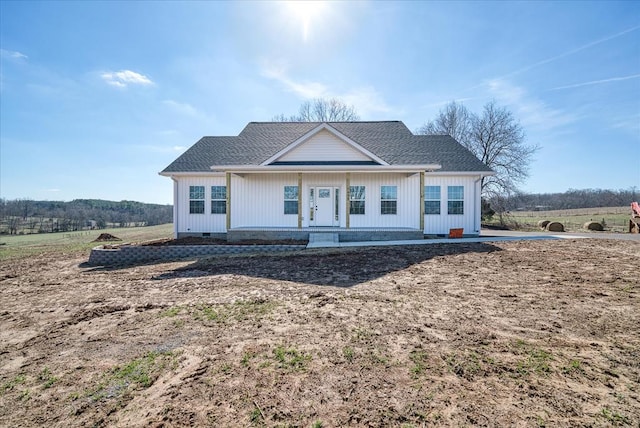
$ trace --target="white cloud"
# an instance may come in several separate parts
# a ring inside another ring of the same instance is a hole
[[[633,135],[637,137],[640,133],[640,114],[635,114],[630,116],[622,117],[616,117],[612,123],[612,127],[618,129],[629,132]]]
[[[332,90],[329,86],[323,83],[311,81],[303,82],[297,81],[288,76],[284,67],[271,64],[266,64],[262,69],[263,76],[276,81],[283,85],[286,90],[295,94],[299,97],[305,100],[320,98],[338,98],[349,105],[353,105],[360,115],[364,116],[368,116],[372,113],[384,113],[388,114],[394,112],[394,109],[387,104],[380,93],[373,86],[365,86],[357,87],[346,92],[340,92]]]
[[[631,79],[640,78],[640,74],[633,75],[620,77],[615,77],[604,79],[591,81],[575,84],[563,86],[555,87],[550,90],[557,90],[575,88],[584,86],[588,86],[600,84],[627,80]]]
[[[464,97],[460,98],[452,97],[451,98],[419,106],[422,109],[440,108],[447,105],[453,101],[457,103],[463,103],[467,101],[475,100],[477,98],[473,97]]]
[[[341,95],[337,95],[337,97],[342,99],[346,104],[355,106],[356,110],[364,116],[368,116],[372,113],[391,113],[393,110],[384,100],[380,93],[370,86],[366,86],[364,87],[357,88]]]
[[[163,100],[162,102],[163,104],[180,113],[191,116],[199,116],[198,110],[194,107],[187,103],[183,103],[172,100]]]
[[[136,145],[129,146],[130,149],[139,152],[166,154],[170,153],[181,152],[187,149],[188,147],[180,145],[151,144],[142,144]]]
[[[529,94],[525,88],[515,85],[504,79],[493,79],[486,82],[487,87],[490,95],[498,101],[514,109],[514,114],[525,127],[535,128],[541,130],[551,130],[568,124],[573,122],[578,119],[574,114],[570,114],[559,109],[554,109],[548,106],[545,102],[538,98]]]
[[[156,135],[163,137],[174,137],[179,135],[180,134],[179,131],[173,129],[170,129],[166,130],[156,131]]]
[[[640,24],[622,31],[588,43],[573,49],[551,57],[539,61],[533,64],[531,64],[520,69],[510,73],[503,77],[510,77],[530,70],[537,67],[557,60],[574,54],[594,46],[622,36],[626,34],[640,29]]]
[[[28,56],[20,52],[2,49],[0,49],[0,56],[3,58],[8,58],[16,60],[24,60],[28,59]]]
[[[320,98],[330,96],[328,88],[324,85],[318,82],[297,82],[287,76],[284,67],[271,64],[263,65],[262,74],[263,76],[277,81],[283,85],[287,90],[294,93],[304,99]]]
[[[101,74],[102,79],[108,84],[114,86],[124,88],[131,84],[136,85],[153,85],[153,81],[152,81],[146,76],[130,70],[123,70],[115,72],[105,72]]]

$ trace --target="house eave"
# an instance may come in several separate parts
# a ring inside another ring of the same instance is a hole
[[[447,176],[479,176],[483,177],[496,175],[495,171],[428,171],[430,175]]]
[[[312,173],[316,172],[320,173],[365,172],[424,172],[430,175],[447,176],[479,176],[483,177],[496,175],[495,171],[440,171],[442,165],[436,164],[423,164],[419,165],[307,165],[279,165],[281,166],[269,165],[265,166],[259,165],[237,165],[211,166],[209,171],[162,171],[158,173],[160,176],[169,177],[210,176],[217,176],[227,172],[236,173],[276,173],[297,172]]]
[[[168,171],[164,171],[157,173],[161,176],[168,177],[175,177],[204,176],[202,175],[210,176],[214,176],[221,175],[221,172],[207,171],[172,171],[166,172]]]
[[[245,173],[283,173],[292,172],[315,173],[333,173],[356,172],[376,173],[377,172],[417,172],[436,171],[442,167],[438,164],[422,164],[418,165],[240,165],[218,166],[212,166],[211,169],[216,172]]]

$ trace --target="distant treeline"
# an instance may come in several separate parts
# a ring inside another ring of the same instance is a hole
[[[132,201],[122,201],[118,202],[93,199],[77,199],[69,202],[57,201],[38,201],[27,199],[18,199],[12,200],[0,199],[0,234],[63,232],[111,227],[148,226],[171,223],[173,210],[171,205],[150,204]]]
[[[508,210],[557,210],[582,208],[611,207],[627,206],[634,201],[638,201],[640,194],[635,188],[627,190],[585,189],[581,190],[571,189],[563,193],[535,194],[527,194],[521,193],[508,198],[505,205]]]

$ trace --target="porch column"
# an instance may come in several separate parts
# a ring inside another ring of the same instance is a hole
[[[346,209],[345,218],[345,225],[348,230],[350,227],[350,174],[348,171],[346,174],[346,187],[345,191],[346,201],[345,205]]]
[[[228,231],[231,227],[231,173],[227,171],[226,176],[226,230]]]
[[[300,171],[298,174],[298,221],[297,225],[298,229],[302,229],[302,217],[303,213],[302,208],[302,198],[303,194],[302,183],[302,174]]]
[[[420,228],[423,232],[424,234],[424,213],[425,215],[424,206],[424,197],[425,199],[424,188],[425,175],[424,171],[421,171],[420,174]]]

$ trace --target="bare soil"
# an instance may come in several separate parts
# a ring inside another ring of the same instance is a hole
[[[112,269],[83,268],[87,254],[32,257],[0,265],[0,426],[99,426],[370,426],[640,426],[640,242],[581,239],[329,250],[265,256],[231,256]]]
[[[115,241],[121,241],[121,239],[115,236],[108,233],[102,233],[92,242],[96,242]]]

